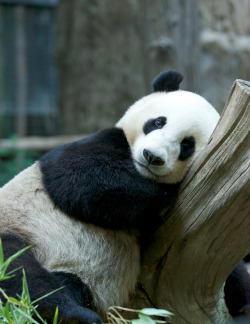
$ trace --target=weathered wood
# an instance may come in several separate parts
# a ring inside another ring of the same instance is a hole
[[[48,151],[54,148],[86,137],[87,135],[71,135],[66,136],[62,136],[44,137],[30,136],[32,137],[23,137],[15,139],[6,139],[0,140],[0,149],[11,149],[32,151],[42,151],[40,152]]]
[[[250,252],[250,169],[249,165],[250,149],[249,133],[250,121],[250,84],[238,79],[233,86],[226,107],[207,147],[200,158],[195,162],[182,185],[175,210],[162,227],[156,232],[148,249],[144,252],[140,284],[143,288],[135,297],[132,305],[136,307],[146,305],[145,300],[150,300],[153,305],[162,308],[166,308],[175,314],[173,323],[182,324],[190,323],[194,324],[207,323],[227,323],[229,315],[225,306],[223,296],[223,285],[229,274],[244,256]]]
[[[25,30],[24,26],[25,16],[25,10],[24,6],[18,6],[14,9],[15,15],[15,19],[17,36],[15,38],[15,44],[16,58],[17,62],[16,75],[17,75],[16,80],[17,84],[16,101],[17,116],[16,121],[16,131],[19,136],[26,136],[27,121],[26,110],[28,98],[27,70],[26,49],[27,44],[26,43]]]

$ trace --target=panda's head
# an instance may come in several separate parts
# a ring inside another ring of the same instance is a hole
[[[166,183],[176,183],[182,180],[191,164],[198,154],[206,145],[219,119],[219,115],[216,111],[203,97],[191,92],[179,90],[179,84],[183,78],[181,74],[177,71],[169,70],[158,75],[152,82],[154,93],[144,97],[133,104],[115,126],[123,129],[130,145],[133,159],[136,168],[142,176],[149,178],[157,182]]]

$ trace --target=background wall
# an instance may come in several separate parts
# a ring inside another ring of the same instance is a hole
[[[109,0],[103,1],[61,0],[57,9],[57,27],[56,60],[59,73],[60,91],[59,107],[61,122],[61,132],[66,133],[88,133],[114,124],[129,105],[142,96],[151,91],[150,84],[153,77],[163,70],[170,68],[175,68],[181,71],[185,77],[181,88],[197,92],[204,96],[221,112],[233,82],[237,78],[250,79],[250,65],[249,61],[250,47],[250,2],[246,0],[203,0],[199,1],[195,0],[125,0],[121,2]]]
[[[218,1],[214,0],[201,0],[199,5],[201,30],[200,31],[200,45],[201,51],[199,64],[200,68],[199,78],[200,80],[200,88],[201,94],[205,96],[220,112],[223,108],[230,88],[234,80],[239,78],[250,81],[250,0],[222,0]]]
[[[33,135],[46,136],[61,134],[86,134],[108,126],[112,126],[135,100],[151,92],[150,82],[160,71],[170,68],[179,69],[184,75],[182,88],[200,93],[208,99],[220,112],[223,108],[231,86],[235,78],[250,79],[250,0],[126,0],[120,1],[104,0],[0,0],[0,138],[8,138],[14,134],[20,137]]]
[[[56,147],[59,143],[54,137],[49,140],[46,136],[78,134],[88,134],[102,128],[113,126],[134,101],[151,92],[151,81],[161,71],[173,67],[184,74],[184,80],[181,85],[182,89],[198,92],[206,98],[221,112],[234,80],[238,78],[250,80],[250,0],[126,0],[120,1],[104,0],[0,0],[0,187],[21,170],[31,164],[45,150],[51,148],[51,140]],[[43,141],[43,150],[32,136],[41,136],[37,142]],[[62,140],[73,140],[68,137]]]

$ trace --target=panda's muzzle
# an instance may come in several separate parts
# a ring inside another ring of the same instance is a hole
[[[150,151],[146,149],[143,150],[143,155],[145,159],[149,165],[158,166],[162,166],[165,162],[161,157],[157,156],[156,156]]]

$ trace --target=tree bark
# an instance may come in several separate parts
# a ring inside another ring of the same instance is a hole
[[[250,121],[250,83],[238,79],[233,86],[227,103],[220,120],[203,154],[195,162],[182,184],[176,206],[173,212],[164,224],[154,235],[147,249],[143,253],[141,278],[138,291],[131,303],[136,308],[152,305],[156,307],[168,309],[174,313],[173,322],[177,324],[226,323],[230,317],[225,306],[223,289],[225,280],[242,258],[250,252],[250,169],[249,165],[250,147],[249,129]]]

